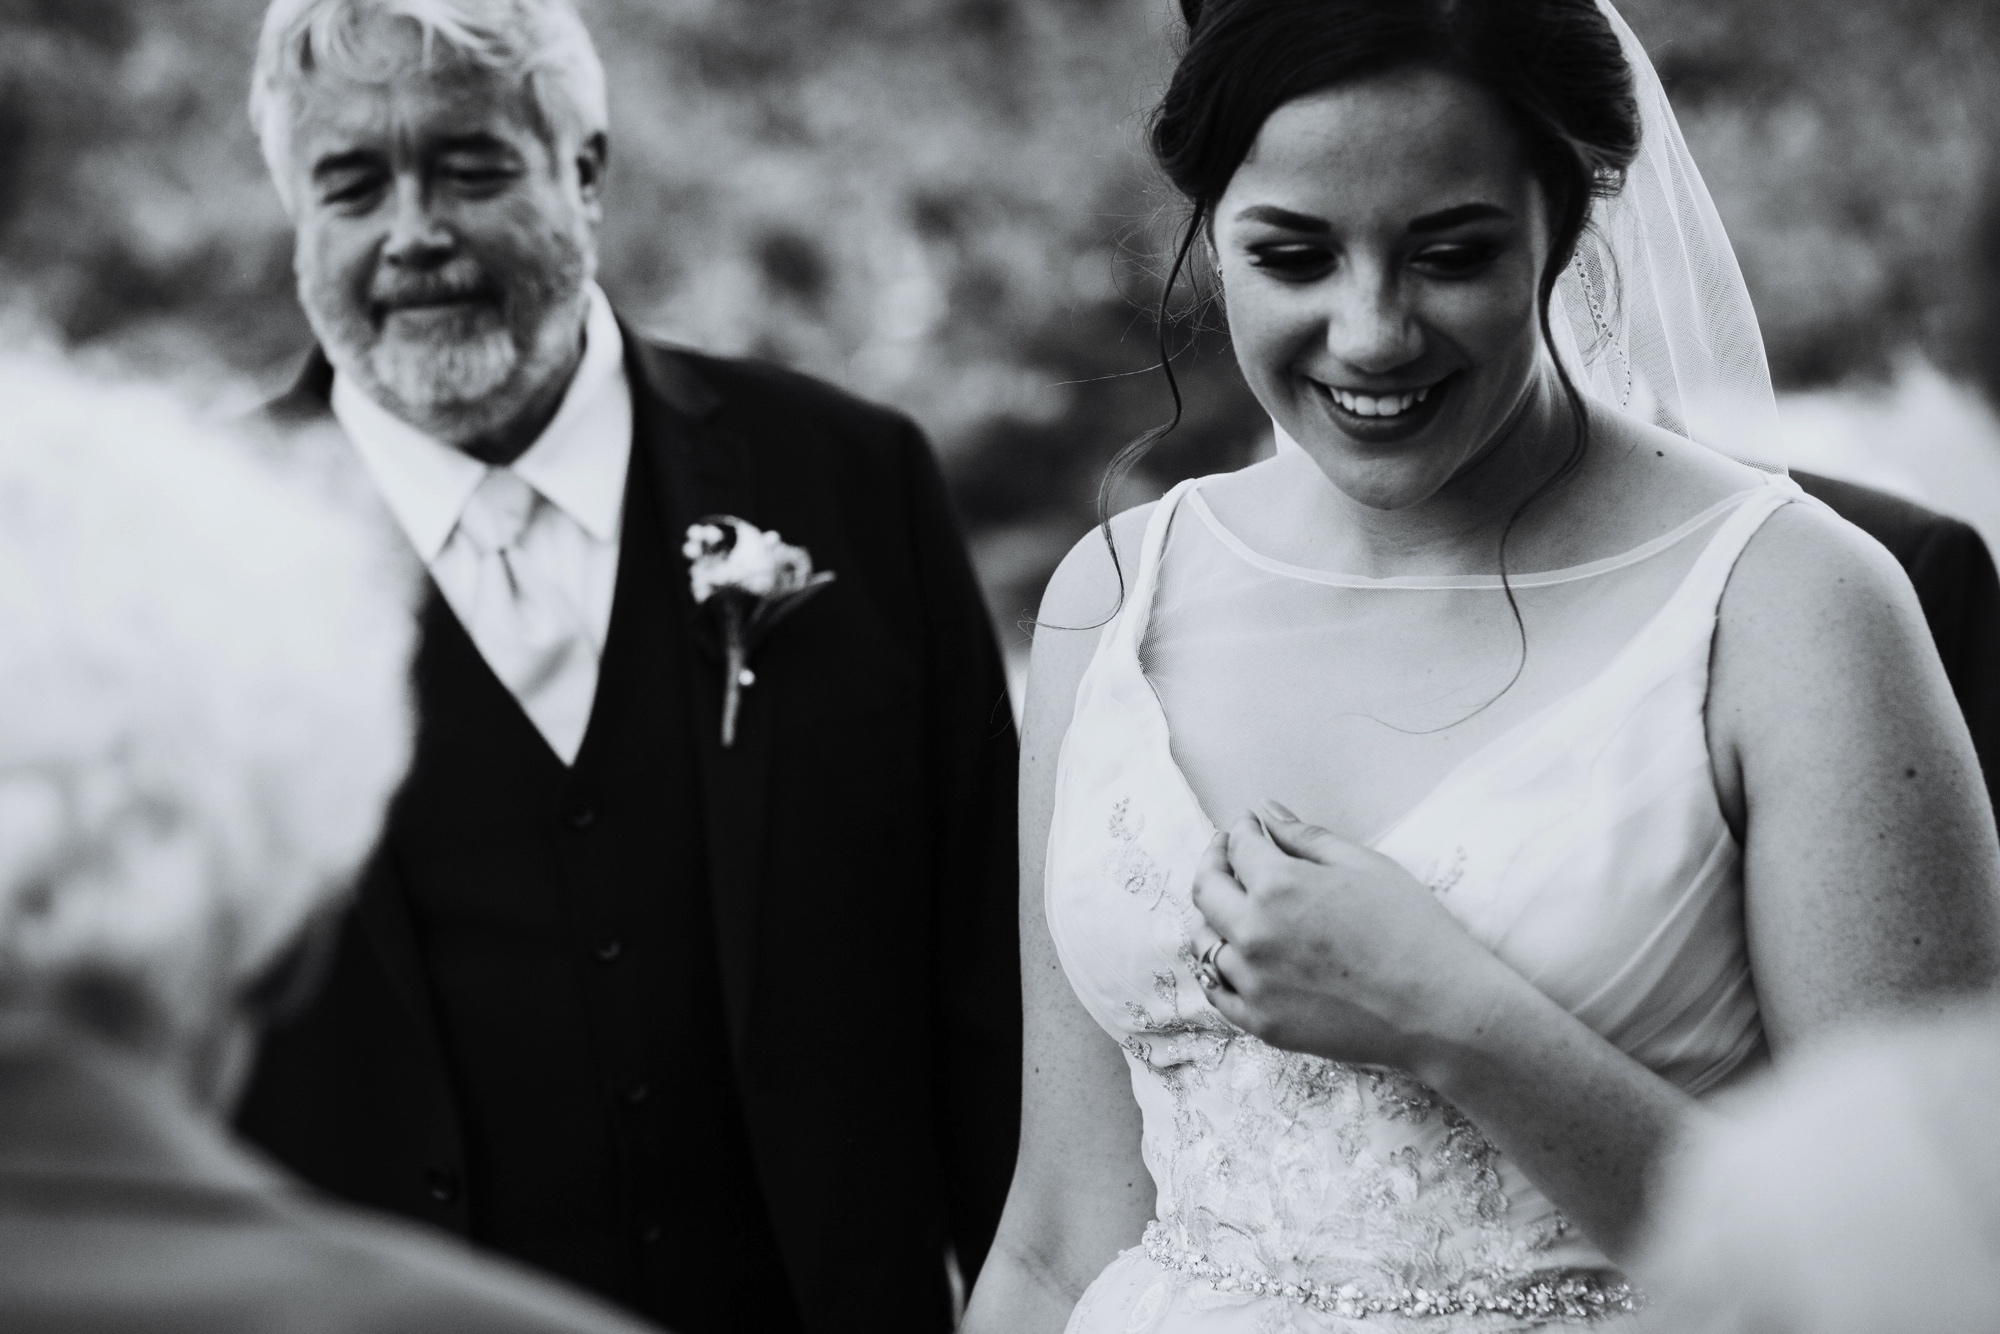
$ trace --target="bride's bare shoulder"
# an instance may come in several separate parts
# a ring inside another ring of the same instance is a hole
[[[1074,544],[1052,576],[1044,592],[1038,616],[1037,641],[1044,630],[1100,629],[1117,611],[1137,569],[1142,538],[1158,501],[1121,512],[1110,520],[1109,542],[1103,527],[1094,527]]]
[[[1787,505],[1771,515],[1745,547],[1731,576],[1723,611],[1754,612],[1761,608],[1785,612],[1784,620],[1810,626],[1892,607],[1916,629],[1923,626],[1920,608],[1906,572],[1896,558],[1874,538],[1818,501],[1808,499]]]
[[[1775,510],[1746,545],[1731,575],[1723,608],[1725,622],[1785,625],[1804,633],[1842,619],[1858,607],[1896,607],[1895,617],[1906,620],[1916,605],[1903,569],[1875,540],[1818,502],[1804,499]],[[1640,529],[1672,526],[1750,488],[1773,484],[1768,474],[1656,426],[1607,412],[1592,422],[1593,449],[1599,452],[1596,501],[1630,534]]]

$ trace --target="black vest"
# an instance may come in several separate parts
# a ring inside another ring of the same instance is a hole
[[[490,669],[441,597],[432,591],[415,673],[421,730],[413,769],[392,813],[386,845],[406,892],[464,1133],[466,1194],[474,1240],[619,1301],[681,1333],[796,1328],[797,1318],[756,1178],[732,1076],[709,903],[687,672],[712,668],[694,649],[677,588],[683,563],[663,532],[645,450],[633,450],[617,587],[590,725],[574,768],[565,768]]]

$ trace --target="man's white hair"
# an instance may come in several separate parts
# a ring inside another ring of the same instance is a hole
[[[143,1048],[198,1033],[224,1015],[243,986],[279,957],[311,915],[332,905],[374,842],[388,798],[407,762],[412,722],[406,671],[414,635],[412,573],[372,515],[350,511],[157,390],[99,383],[48,355],[0,356],[0,400],[8,404],[8,428],[0,434],[0,874],[0,1012],[65,1019]]]
[[[325,72],[362,83],[387,83],[408,71],[383,58],[382,47],[367,40],[370,26],[386,20],[408,23],[420,37],[423,69],[451,58],[522,81],[555,147],[575,143],[608,129],[606,79],[596,48],[572,0],[275,0],[266,12],[252,82],[249,111],[274,182],[290,208],[289,166],[293,91],[316,73]]]

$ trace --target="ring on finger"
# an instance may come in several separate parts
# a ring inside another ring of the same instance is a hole
[[[1228,943],[1219,936],[1198,958],[1194,972],[1197,980],[1205,989],[1213,990],[1225,985],[1217,963],[1220,949]]]

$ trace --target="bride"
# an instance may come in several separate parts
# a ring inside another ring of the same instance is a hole
[[[1078,545],[1049,585],[1034,653],[1024,741],[1023,834],[1027,1062],[1021,1156],[1000,1233],[971,1301],[967,1331],[1505,1330],[1568,1322],[1626,1323],[1641,1301],[1614,1268],[1637,1228],[1650,1162],[1711,1091],[1853,1018],[1991,985],[2000,953],[2000,853],[1975,758],[1907,581],[1886,553],[1793,487],[1710,446],[1754,449],[1776,422],[1767,369],[1739,272],[1643,50],[1607,3],[1555,0],[1182,0],[1190,36],[1152,127],[1156,156],[1193,208],[1178,259],[1213,257],[1241,370],[1278,429],[1275,458],[1183,486]]]

